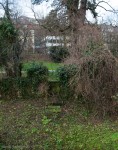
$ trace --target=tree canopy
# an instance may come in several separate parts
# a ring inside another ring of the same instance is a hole
[[[59,0],[53,0],[53,6],[55,6],[56,4],[57,7],[62,6],[66,7],[64,8],[71,11],[76,12],[81,9],[88,10],[90,10],[93,15],[94,18],[98,17],[97,16],[96,8],[99,6],[100,2],[98,2],[95,0],[61,0],[63,1]],[[32,3],[35,4],[40,4],[45,1],[45,2],[49,2],[49,0],[32,0]]]

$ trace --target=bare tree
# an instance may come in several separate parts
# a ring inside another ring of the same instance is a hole
[[[66,26],[67,27],[62,29],[59,31],[63,31],[63,32],[68,29],[70,33],[71,37],[71,46],[72,48],[77,50],[80,51],[79,47],[77,47],[77,43],[80,38],[80,34],[79,33],[81,29],[85,24],[86,26],[87,21],[86,14],[88,10],[91,12],[94,18],[97,18],[98,14],[96,11],[97,8],[99,7],[106,10],[106,11],[115,12],[116,12],[106,1],[88,0],[53,0],[53,6],[54,6],[56,11],[58,15],[62,12],[64,12],[65,17],[69,19],[68,20],[69,24]],[[31,2],[34,4],[40,4],[44,1],[50,1],[48,0],[35,0]],[[108,10],[102,6],[103,3],[107,4],[110,8],[109,10]],[[58,27],[57,25],[56,27]]]

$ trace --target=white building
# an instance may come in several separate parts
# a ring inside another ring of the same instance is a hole
[[[46,36],[44,40],[45,42],[45,47],[48,48],[54,46],[66,46],[64,45],[69,46],[70,46],[69,38],[68,37],[58,36]]]

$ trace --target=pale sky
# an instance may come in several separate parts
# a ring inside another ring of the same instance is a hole
[[[31,0],[16,0],[18,3],[18,7],[20,10],[20,12],[22,8],[22,14],[23,14],[29,17],[33,18],[34,16],[31,9],[32,5],[31,4]],[[108,12],[103,9],[99,7],[97,10],[97,13],[98,11],[100,17],[98,17],[99,22],[100,21],[104,20],[104,21],[108,20],[106,21],[111,21],[118,20],[118,16],[112,13]],[[39,18],[40,16],[40,18],[47,15],[51,9],[51,5],[49,3],[45,2],[43,4],[35,6],[33,6],[38,15]],[[112,6],[115,10],[118,10],[118,0],[103,0],[109,3],[108,4]],[[103,3],[100,5],[104,7],[107,9],[111,9],[107,4]],[[87,16],[88,20],[93,20],[93,19],[90,13],[87,13]],[[99,1],[101,0],[97,0]]]
[[[118,16],[113,14],[113,13],[108,12],[103,9],[99,7],[97,10],[97,13],[98,11],[100,17],[97,19],[100,21],[104,20],[105,21],[113,21],[118,20]],[[40,17],[46,16],[51,9],[51,8],[50,4],[49,4],[45,2],[42,5],[34,6],[35,10],[38,14],[39,18]],[[30,17],[33,17],[33,14],[31,10],[31,0],[19,0],[19,3],[23,10],[24,14],[25,14]],[[118,0],[103,0],[107,2],[108,2],[109,5],[110,5],[116,10],[118,10]],[[107,5],[108,4],[103,3],[100,5],[102,6],[109,10],[109,9],[111,10],[110,6]],[[90,13],[87,13],[87,16],[88,20],[93,20],[93,19]]]
[[[31,4],[31,0],[18,0],[19,2],[19,4],[22,9],[23,13],[29,17],[34,17],[34,16],[31,9],[33,7],[35,11],[38,15],[40,17],[46,16],[49,12],[51,9],[51,5],[49,3],[45,2],[44,2],[40,5],[33,5]]]

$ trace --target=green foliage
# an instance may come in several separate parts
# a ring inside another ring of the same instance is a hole
[[[20,55],[22,51],[23,47],[21,49],[22,42],[24,41],[19,40],[19,33],[17,28],[16,30],[16,27],[12,19],[4,18],[3,18],[0,23],[0,65],[4,67],[6,72],[6,74],[8,77],[12,76],[10,77],[16,76],[20,76],[21,72],[19,65],[20,67]]]
[[[28,67],[27,70],[28,75],[25,77],[10,78],[2,79],[0,82],[0,93],[1,97],[8,99],[25,98],[31,97],[35,97],[40,96],[43,89],[39,87],[45,85],[44,88],[47,88],[47,92],[52,93],[53,93],[55,90],[57,95],[57,89],[59,92],[59,86],[60,85],[56,86],[56,90],[54,85],[53,89],[51,85],[50,87],[50,84],[47,84],[49,76],[48,75],[48,71],[47,67],[42,65],[43,64],[33,64],[35,65],[31,65],[29,69]]]
[[[5,40],[10,43],[14,41],[16,39],[17,35],[17,31],[14,26],[12,22],[7,19],[3,19],[1,22],[0,27],[0,38],[3,40]]]
[[[2,98],[9,99],[25,98],[33,97],[31,98],[33,98],[37,97],[41,95],[41,92],[39,88],[37,87],[39,87],[41,83],[45,83],[47,80],[44,81],[44,78],[40,78],[40,80],[36,78],[18,77],[20,78],[10,78],[4,79],[0,81],[0,94]]]
[[[58,68],[57,71],[57,75],[59,79],[60,83],[60,87],[59,96],[61,100],[62,98],[63,102],[67,101],[73,97],[74,99],[73,94],[74,96],[74,91],[72,90],[75,90],[70,87],[71,78],[74,82],[74,77],[78,71],[78,69],[77,65],[71,64],[69,65],[65,65],[63,66]]]
[[[58,62],[58,63],[63,61],[65,57],[66,58],[68,55],[69,57],[69,53],[67,49],[67,48],[59,46],[52,46],[54,47],[50,47],[49,52],[51,58],[54,62]]]
[[[45,61],[29,61],[25,63],[23,63],[23,71],[27,71],[27,69],[31,68],[37,65],[37,66],[41,64],[47,67],[49,71],[50,70],[55,70],[62,65],[61,63],[57,63]]]
[[[37,91],[40,84],[40,83],[44,82],[43,83],[48,81],[48,68],[45,66],[41,64],[36,65],[38,64],[34,64],[31,68],[27,69],[27,78],[29,78],[30,79],[32,84],[33,90],[35,93]]]
[[[48,119],[47,116],[43,116],[42,120],[42,124],[45,126],[48,125],[51,120],[52,119]]]
[[[4,146],[1,142],[0,144],[0,150],[5,150],[3,148]]]
[[[9,60],[10,53],[9,49],[10,51],[11,42],[14,41],[15,35],[16,37],[16,32],[12,23],[6,19],[3,19],[0,23],[0,65],[5,65]]]
[[[0,83],[0,90],[1,96],[7,99],[12,99],[10,98],[14,99],[23,97],[27,97],[31,96],[32,90],[32,85],[31,80],[27,78],[22,77],[20,78],[11,78],[3,79]]]
[[[46,67],[48,68],[49,72],[48,76],[48,80],[53,81],[55,81],[59,79],[57,78],[55,70],[64,64],[51,62],[43,61],[33,61],[35,62],[30,61],[26,63],[23,63],[23,71],[26,71],[30,69],[30,68],[34,68],[34,66],[38,66],[39,65],[40,67],[40,63],[41,64]]]
[[[66,85],[68,84],[70,79],[71,79],[75,76],[78,71],[78,69],[77,65],[71,64],[69,65],[65,65],[61,67],[60,66],[57,70],[57,76],[58,76],[61,83],[61,84]]]
[[[32,82],[29,78],[23,77],[18,77],[20,78],[16,78],[14,79],[14,83],[12,84],[15,84],[17,91],[17,97],[20,98],[27,98],[31,96],[33,96],[33,94],[34,86]]]
[[[27,70],[27,77],[30,78],[41,81],[43,81],[47,80],[48,76],[48,68],[45,66],[41,64],[36,65],[35,63],[34,66],[28,69]]]

